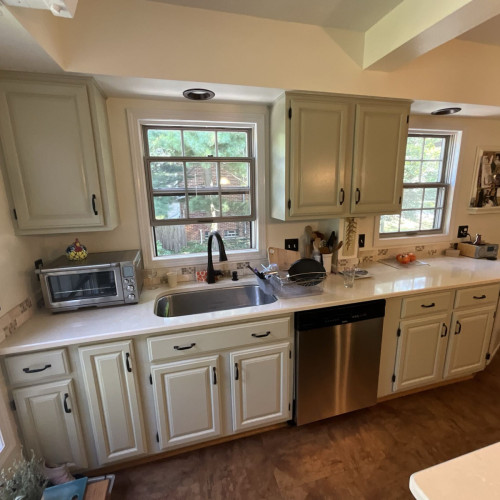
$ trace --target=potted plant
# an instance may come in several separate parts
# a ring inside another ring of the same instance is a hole
[[[31,452],[31,458],[27,459],[23,456],[19,459],[14,461],[13,465],[6,469],[2,469],[0,473],[0,498],[3,500],[40,500],[43,494],[47,481],[43,472],[43,459],[37,457],[32,449]]]

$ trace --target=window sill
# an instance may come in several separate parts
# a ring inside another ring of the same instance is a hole
[[[422,245],[440,243],[446,243],[450,241],[450,237],[449,233],[439,233],[441,234],[421,235],[409,237],[404,236],[398,237],[386,237],[382,238],[377,234],[374,235],[374,240],[373,244],[374,248],[399,247],[409,245]]]

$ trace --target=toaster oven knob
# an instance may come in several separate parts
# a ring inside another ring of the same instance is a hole
[[[128,291],[134,291],[135,287],[132,285],[128,285],[127,288]]]
[[[135,300],[135,295],[133,294],[129,294],[128,297],[129,300]]]
[[[129,283],[129,279],[126,278],[123,280],[124,284],[128,284]]]

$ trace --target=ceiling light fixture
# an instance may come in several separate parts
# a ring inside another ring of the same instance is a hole
[[[451,107],[449,108],[445,108],[439,109],[430,113],[433,115],[448,115],[457,113],[461,111],[463,109],[459,107]]]
[[[188,89],[183,92],[184,97],[191,100],[207,100],[211,99],[215,96],[214,92],[207,89],[195,88],[191,88],[193,89]]]

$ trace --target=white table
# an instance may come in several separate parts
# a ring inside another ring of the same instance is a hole
[[[416,500],[481,500],[500,499],[500,442],[412,474],[410,478],[410,489]]]

